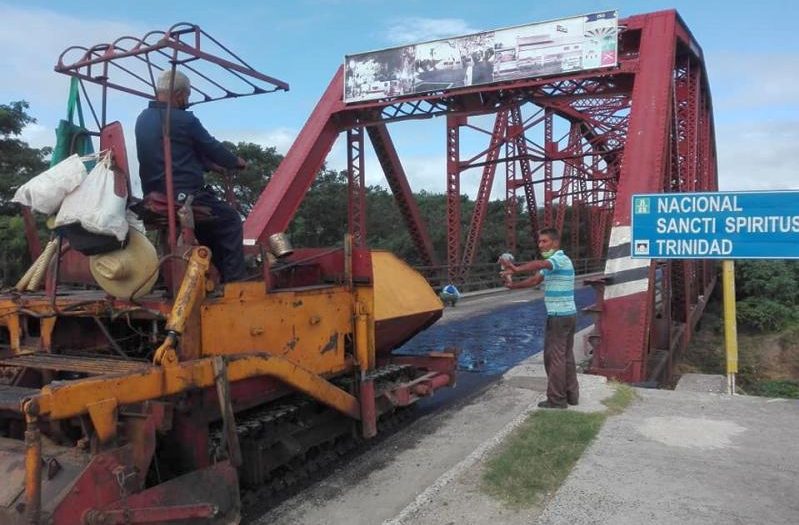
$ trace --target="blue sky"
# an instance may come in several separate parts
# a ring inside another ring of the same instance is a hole
[[[796,33],[797,3],[789,1],[732,2],[712,1],[586,1],[536,2],[525,0],[499,2],[406,0],[387,2],[375,0],[296,0],[292,2],[252,1],[209,2],[204,0],[115,2],[57,1],[30,0],[15,2],[0,2],[0,49],[0,103],[26,98],[38,123],[25,131],[25,138],[37,146],[52,144],[52,130],[64,113],[67,79],[51,71],[60,52],[69,45],[102,43],[124,34],[139,35],[153,29],[164,29],[179,21],[195,22],[239,54],[255,68],[290,83],[292,91],[200,106],[195,110],[208,129],[220,139],[254,141],[285,152],[346,54],[437,38],[616,8],[621,17],[676,7],[703,48],[714,100],[721,187],[727,189],[799,188],[794,165],[799,135],[799,38]],[[395,132],[395,140],[414,190],[444,191],[444,124],[438,120],[401,125]],[[109,110],[130,129],[143,102],[130,96]],[[379,184],[383,178],[370,155],[367,165],[368,183]],[[336,169],[344,166],[344,151],[339,143],[328,159]],[[463,181],[462,190],[474,196],[475,177]]]

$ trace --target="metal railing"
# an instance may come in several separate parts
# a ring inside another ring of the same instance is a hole
[[[499,276],[500,268],[499,263],[482,263],[473,265],[465,275],[465,279],[461,282],[454,283],[461,292],[468,292],[501,287],[503,283]],[[416,266],[415,269],[421,273],[434,288],[439,288],[449,283],[449,268],[446,264],[437,266]],[[605,259],[597,258],[572,259],[576,275],[583,275],[603,271],[605,264]]]

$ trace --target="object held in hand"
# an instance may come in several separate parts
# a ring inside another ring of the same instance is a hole
[[[498,261],[503,269],[507,268],[510,264],[512,264],[515,260],[514,256],[510,253],[505,253],[501,254],[498,259]]]
[[[502,269],[500,275],[503,279],[505,285],[508,286],[512,283],[512,275],[513,271],[510,267],[514,261],[514,256],[510,253],[506,252],[499,256],[498,261]]]

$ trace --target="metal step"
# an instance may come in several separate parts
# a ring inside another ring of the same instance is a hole
[[[35,395],[40,391],[35,388],[29,388],[14,386],[0,385],[0,410],[5,410],[17,412],[21,412],[21,405],[22,401]]]
[[[47,370],[83,373],[90,375],[101,375],[137,372],[148,369],[152,366],[149,362],[133,361],[103,357],[66,355],[62,354],[38,353],[31,353],[0,359],[0,365],[5,366],[23,367],[41,370]]]

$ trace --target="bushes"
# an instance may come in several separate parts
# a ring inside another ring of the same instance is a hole
[[[737,320],[739,325],[738,344],[738,367],[737,382],[742,391],[748,394],[772,397],[799,398],[799,307],[799,261],[736,261]],[[707,328],[696,333],[679,366],[681,372],[697,372],[711,374],[725,374],[725,348],[720,294],[714,295],[703,316],[702,324]]]
[[[736,262],[737,321],[742,329],[761,332],[778,331],[784,329],[797,321],[796,309],[799,304],[799,287],[796,283],[799,278],[799,265],[798,261],[773,260],[748,260]]]
[[[737,303],[737,320],[741,328],[751,330],[767,332],[781,330],[787,326],[794,318],[793,312],[791,308],[776,301],[767,298],[757,297],[749,297]]]

